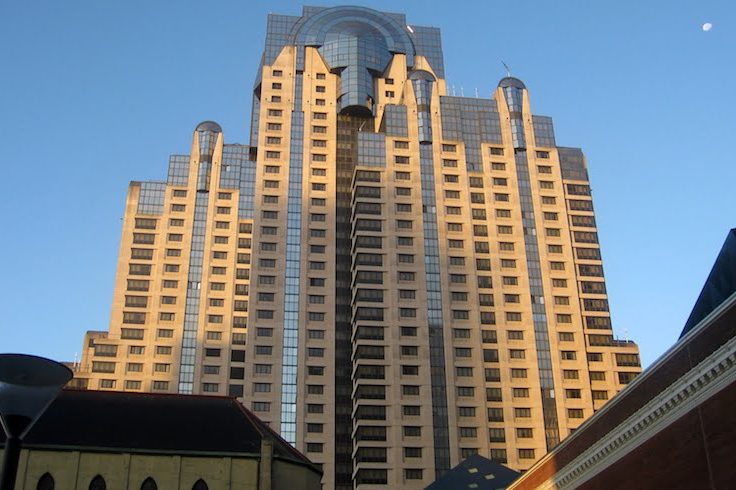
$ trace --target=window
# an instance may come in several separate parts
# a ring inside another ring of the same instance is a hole
[[[477,437],[477,428],[473,427],[459,427],[459,434],[461,438],[473,438]]]
[[[490,147],[489,150],[489,154],[492,155],[496,156],[500,155],[504,155],[504,149],[502,148],[494,147]]]
[[[268,356],[272,355],[272,346],[262,345],[256,345],[255,348],[255,355],[268,355]]]
[[[604,390],[592,390],[591,392],[593,401],[594,400],[607,400],[608,398],[608,392]]]
[[[587,356],[587,360],[590,362],[601,362],[603,361],[603,357],[602,353],[588,353]],[[605,379],[605,376],[602,378]]]
[[[488,421],[493,422],[504,422],[503,409],[501,408],[487,408],[487,417]]]
[[[251,407],[252,405],[252,410],[255,412],[266,412],[270,411],[271,406],[270,402],[265,402],[253,401]]]
[[[464,347],[460,348],[455,348],[455,357],[460,358],[467,358],[471,357],[472,350],[469,348]]]
[[[482,193],[471,192],[470,197],[471,198],[471,202],[477,204],[481,204],[485,203],[485,195]]]
[[[96,475],[91,481],[88,488],[90,490],[106,490],[106,483],[104,479],[101,475]]]
[[[503,276],[502,279],[503,284],[508,286],[509,285],[518,285],[518,277],[514,276]]]
[[[115,373],[115,368],[116,362],[99,361],[92,361],[92,372],[103,373]]]
[[[125,389],[128,390],[137,390],[141,389],[142,383],[143,382],[139,381],[127,380],[125,383]]]
[[[617,366],[640,366],[640,362],[638,354],[633,354],[617,353],[615,356]]]
[[[531,408],[515,408],[514,411],[514,417],[517,418],[530,418],[531,416]]]
[[[420,394],[420,387],[415,385],[402,385],[402,395],[407,396],[419,396]]]
[[[509,357],[512,359],[524,359],[525,357],[525,351],[522,349],[510,349],[509,352]]]
[[[581,391],[578,389],[567,389],[566,388],[565,393],[566,398],[571,399],[580,399],[581,397]]]
[[[486,388],[486,400],[489,401],[502,401],[502,393],[501,388],[495,387],[493,388]]]
[[[405,416],[420,416],[421,414],[421,407],[416,405],[406,405],[402,406],[402,414]]]
[[[473,373],[473,371],[472,367],[456,367],[455,369],[455,373],[457,377],[472,377]]]
[[[322,366],[308,366],[308,374],[314,376],[319,376],[324,375],[324,367]]]
[[[475,396],[475,388],[471,386],[458,386],[457,389],[457,396],[466,397],[471,397]]]
[[[36,486],[36,490],[54,490],[55,486],[55,482],[53,478],[50,473],[46,472],[39,479]]]
[[[598,236],[596,232],[590,232],[574,231],[573,233],[574,241],[577,243],[598,243]]]
[[[271,364],[255,364],[254,367],[254,374],[271,374],[272,366]]]
[[[127,291],[149,291],[149,280],[141,280],[127,279]],[[148,266],[148,271],[150,271],[150,266]],[[131,266],[133,265],[135,264],[131,264]]]
[[[518,455],[519,459],[535,459],[535,450],[533,449],[518,449]]]
[[[527,378],[527,369],[521,368],[512,368],[511,371],[511,377],[520,379]]]
[[[576,352],[574,351],[561,351],[561,359],[564,360],[575,360],[576,358]]]
[[[192,488],[192,490],[209,490],[209,488],[205,482],[201,479],[200,479],[195,482],[195,483]]]
[[[155,363],[154,366],[154,372],[170,372],[170,369],[171,365],[166,363]]]
[[[568,418],[575,419],[580,419],[584,418],[584,414],[583,409],[569,409],[567,410]]]
[[[527,388],[513,388],[512,390],[512,394],[514,398],[528,398],[529,396],[529,389]]]

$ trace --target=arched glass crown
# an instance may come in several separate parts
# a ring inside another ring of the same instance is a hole
[[[526,88],[523,82],[517,78],[513,77],[506,77],[501,79],[498,86],[502,88],[511,87],[521,89],[526,89]]]
[[[333,73],[340,73],[340,92],[338,98],[342,112],[356,112],[371,113],[374,99],[374,77],[379,76],[384,72],[394,53],[406,54],[408,66],[412,66],[415,52],[414,45],[406,27],[402,25],[395,19],[383,13],[364,7],[344,6],[324,9],[309,17],[302,17],[293,29],[291,43],[300,47],[309,46],[317,47]]]
[[[208,131],[219,133],[222,133],[222,128],[218,123],[211,121],[204,121],[197,125],[195,131],[199,132]]]

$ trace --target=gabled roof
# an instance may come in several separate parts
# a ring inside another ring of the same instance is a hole
[[[521,474],[480,455],[476,454],[468,458],[446,473],[424,490],[463,490],[467,489],[490,490],[504,489]]]
[[[682,337],[736,291],[736,229],[731,229],[728,234],[726,239],[687,321],[680,337]]]
[[[195,454],[224,454],[231,453],[260,455],[263,437],[273,440],[274,456],[315,467],[309,460],[232,397],[122,392],[64,389],[49,407],[24,439],[24,445],[30,447],[57,447],[102,450],[148,452],[173,452]],[[0,442],[6,439],[0,430]]]

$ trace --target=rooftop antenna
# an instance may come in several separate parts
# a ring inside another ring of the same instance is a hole
[[[362,132],[362,130],[366,122],[367,121],[363,121],[358,130],[360,132]]]
[[[511,71],[509,66],[502,60],[501,61],[501,62],[505,68],[507,73],[507,77],[511,77]]]
[[[475,98],[479,98],[479,92],[477,86],[475,89]]]
[[[452,86],[452,95],[454,96],[456,95],[454,83]]]
[[[628,328],[625,328],[624,331],[624,337],[626,342],[628,343],[629,341],[628,332]]]
[[[464,89],[462,85],[460,88],[461,97],[464,97]]]

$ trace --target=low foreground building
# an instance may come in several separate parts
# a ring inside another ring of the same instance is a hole
[[[733,461],[736,450],[736,314],[736,230],[731,230],[677,343],[574,433],[510,486],[509,490],[584,488],[626,489],[635,488],[733,488],[736,481],[736,466]]]
[[[167,490],[171,489],[214,490],[222,489],[263,490],[320,490],[321,470],[233,398],[226,397],[64,390],[52,404],[26,437],[18,471],[16,490],[87,489],[95,490],[116,489]],[[0,430],[0,442],[4,442],[4,436]]]

